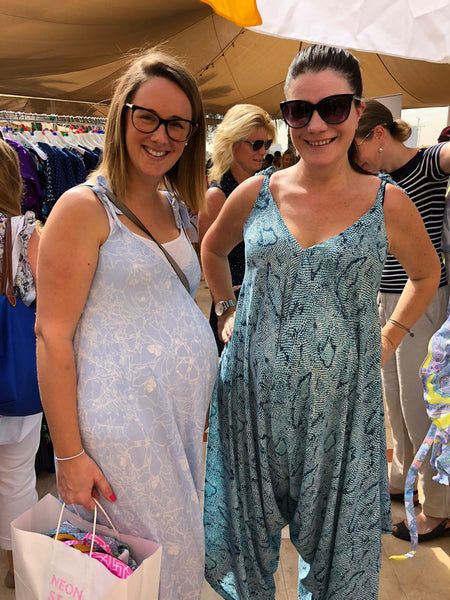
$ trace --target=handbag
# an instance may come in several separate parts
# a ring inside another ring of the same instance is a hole
[[[145,539],[119,533],[115,528],[96,524],[94,516],[94,524],[69,511],[52,494],[48,494],[30,509],[14,520],[11,524],[16,600],[158,600],[162,548],[158,543]],[[103,564],[94,558],[44,534],[55,528],[63,519],[83,531],[93,531],[92,538],[96,532],[107,537],[114,537],[127,544],[133,557],[140,566],[126,579],[122,579],[114,574]]]
[[[28,307],[19,299],[15,297],[13,290],[12,261],[11,220],[9,217],[6,226],[0,293],[0,415],[7,416],[25,416],[42,412],[37,375],[36,359],[35,312],[34,305]]]
[[[186,290],[190,292],[188,281],[184,273],[177,263],[167,251],[154,237],[146,227],[134,213],[116,197],[114,193],[102,186],[104,192],[110,201],[138,227],[143,231],[155,242],[175,271]]]

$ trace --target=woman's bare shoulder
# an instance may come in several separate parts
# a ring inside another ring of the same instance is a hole
[[[97,238],[103,240],[107,238],[109,234],[109,222],[107,214],[104,208],[94,192],[87,186],[80,185],[70,189],[63,193],[55,204],[43,228],[43,235],[50,230],[54,232],[59,231],[62,236],[68,230],[72,230],[79,231],[80,235],[86,235],[87,229]]]
[[[240,228],[251,212],[264,180],[264,176],[256,175],[245,180],[236,187],[227,199],[221,212],[221,216],[228,221],[234,221]]]
[[[244,194],[253,198],[256,198],[260,191],[265,177],[264,175],[255,175],[245,180],[241,183],[239,185],[233,193],[235,193],[238,189],[240,194]]]
[[[398,186],[392,183],[386,183],[383,208],[385,213],[396,215],[399,214],[400,216],[406,205],[411,206],[415,206],[407,194]]]
[[[91,215],[94,219],[96,215],[106,214],[101,204],[96,195],[89,186],[79,185],[68,190],[62,194],[55,204],[50,214],[50,218],[54,219],[62,217],[66,218],[68,214],[77,217],[83,218],[87,215]]]

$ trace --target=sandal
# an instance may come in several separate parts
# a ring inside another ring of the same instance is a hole
[[[418,541],[419,543],[432,540],[443,536],[450,532],[450,527],[447,529],[447,524],[449,523],[449,519],[445,519],[435,527],[435,528],[428,532],[424,534],[418,534]],[[398,538],[406,541],[410,541],[410,532],[407,526],[403,520],[402,522],[395,524],[396,530],[391,533]]]
[[[5,577],[4,582],[5,587],[9,589],[15,589],[15,586],[14,573],[8,570]]]
[[[404,503],[404,493],[390,493],[390,497],[391,501],[394,501]],[[418,490],[414,490],[413,495],[414,506],[418,506],[419,503]]]

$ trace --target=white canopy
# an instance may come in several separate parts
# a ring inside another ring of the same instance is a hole
[[[332,45],[368,52],[377,52],[398,57],[418,59],[437,62],[450,62],[450,3],[446,0],[354,0],[277,0],[237,0],[224,2],[230,7],[230,17],[233,21],[233,6],[238,6],[240,11],[244,10],[246,5],[252,10],[254,18],[263,22],[253,29],[262,33],[309,42],[325,42]],[[213,5],[217,4],[212,0],[209,4]],[[225,4],[219,0],[218,5]],[[248,14],[251,19],[250,9]]]

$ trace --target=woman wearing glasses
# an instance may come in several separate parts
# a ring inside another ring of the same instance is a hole
[[[239,104],[229,109],[217,129],[214,140],[212,156],[213,164],[209,172],[209,179],[212,183],[206,194],[206,208],[199,216],[199,238],[201,242],[206,232],[217,217],[226,199],[239,184],[261,170],[265,154],[275,140],[275,128],[267,112],[257,106],[246,104]],[[234,293],[228,300],[229,304],[225,309],[223,305],[217,306],[212,302],[210,317],[210,324],[215,336],[219,354],[223,351],[224,345],[218,333],[218,327],[221,327],[228,309],[235,304],[244,275],[245,267],[245,252],[244,243],[240,242],[228,255]]]
[[[409,196],[419,211],[436,250],[440,253],[444,218],[446,189],[450,172],[450,144],[437,144],[427,148],[411,148],[403,144],[411,135],[411,127],[403,120],[394,120],[391,111],[377,100],[368,100],[356,134],[359,164],[368,171],[389,173],[392,178]],[[441,276],[438,290],[426,312],[414,325],[414,336],[406,336],[400,345],[396,347],[395,358],[383,367],[382,375],[384,395],[393,436],[393,456],[390,478],[391,499],[403,501],[404,482],[409,468],[428,430],[430,423],[425,406],[422,382],[418,374],[427,354],[430,339],[446,320],[449,292],[449,288],[444,264],[441,260]],[[419,480],[422,490],[422,510],[417,519],[419,542],[442,536],[446,530],[447,519],[450,515],[450,487],[432,480],[436,473],[427,459],[419,472]],[[407,281],[407,276],[395,256],[389,253],[384,267],[378,300],[381,323],[392,322],[391,315]],[[395,525],[393,532],[395,536],[409,540],[409,531],[405,521]],[[415,491],[414,502],[418,503],[418,491]]]
[[[93,497],[100,498],[118,531],[154,540],[163,546],[160,599],[198,600],[204,576],[204,542],[199,497],[202,480],[203,428],[217,365],[214,339],[209,326],[194,300],[201,273],[197,257],[185,234],[178,196],[193,210],[201,208],[204,197],[205,131],[203,109],[195,80],[173,57],[152,49],[136,59],[116,85],[109,112],[103,162],[87,184],[68,191],[57,202],[44,227],[38,269],[40,298],[37,317],[39,382],[56,456],[58,491],[65,502],[93,510]],[[179,276],[166,253],[178,264]]]
[[[381,331],[375,298],[388,248],[403,264],[411,279],[392,316],[409,329],[429,303],[439,282],[439,262],[416,208],[401,190],[359,170],[354,161],[354,134],[363,110],[361,77],[358,62],[348,51],[322,46],[311,46],[297,55],[289,69],[285,86],[286,101],[280,105],[301,161],[268,177],[256,176],[241,184],[229,199],[203,241],[203,266],[215,300],[228,299],[232,289],[225,256],[244,237],[246,248],[246,271],[237,308],[226,319],[223,338],[227,343],[221,362],[210,413],[204,505],[207,580],[226,599],[275,598],[274,574],[278,564],[281,530],[288,525],[292,541],[299,553],[299,598],[319,600],[377,599],[382,534],[391,531],[380,365],[389,359],[406,331],[388,322]]]

